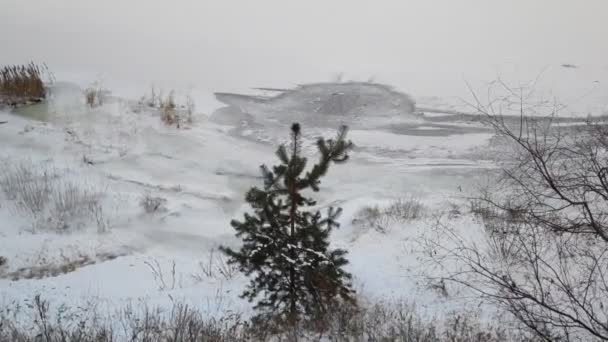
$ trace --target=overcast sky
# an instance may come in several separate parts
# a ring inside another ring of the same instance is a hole
[[[488,70],[504,71],[505,66],[534,73],[546,66],[573,63],[591,70],[608,70],[608,0],[276,0],[0,0],[0,63],[22,62],[26,60],[45,61],[56,70],[84,70],[102,73],[108,77],[145,82],[171,80],[222,90],[248,86],[285,86],[299,82],[329,80],[333,74],[344,72],[347,78],[365,79],[371,77],[428,95],[437,89],[462,86],[462,78],[486,77]]]

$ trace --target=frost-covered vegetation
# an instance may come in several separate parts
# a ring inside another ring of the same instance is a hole
[[[85,307],[54,307],[42,297],[36,296],[27,307],[4,308],[0,310],[0,340],[20,342],[54,342],[173,341],[188,342],[221,341],[230,342],[247,341],[393,341],[442,342],[515,342],[537,341],[530,333],[508,327],[501,322],[481,323],[478,315],[471,311],[452,312],[443,323],[421,315],[414,305],[398,302],[389,303],[383,302],[363,304],[356,307],[348,305],[331,306],[324,316],[304,325],[296,325],[285,331],[275,332],[273,323],[266,321],[250,321],[241,314],[232,312],[221,316],[209,317],[207,313],[186,303],[176,302],[168,307],[157,307],[142,303],[133,303],[117,308],[113,313],[103,313],[98,303],[92,302]]]

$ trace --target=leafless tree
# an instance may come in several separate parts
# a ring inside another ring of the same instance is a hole
[[[564,108],[546,101],[529,105],[533,93],[523,87],[511,88],[499,79],[496,84],[506,95],[483,104],[476,95],[475,107],[485,116],[485,121],[495,129],[500,148],[501,173],[493,184],[493,189],[476,200],[476,213],[481,219],[488,239],[482,242],[476,237],[467,236],[457,227],[439,224],[441,238],[425,240],[426,247],[430,248],[433,261],[440,265],[443,278],[471,289],[511,313],[514,318],[546,341],[597,340],[608,340],[608,123],[605,118],[587,119],[577,123],[572,120],[558,118],[557,113]],[[544,117],[528,115],[539,109],[552,108]],[[514,109],[519,115],[514,116],[502,115]]]

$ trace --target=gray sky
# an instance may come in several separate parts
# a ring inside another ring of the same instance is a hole
[[[366,79],[370,77],[427,95],[449,93],[449,89],[462,86],[462,78],[486,78],[511,66],[518,71],[524,70],[531,77],[545,66],[572,63],[594,70],[608,70],[608,0],[334,0],[93,0],[0,0],[0,64],[30,60],[45,61],[56,70],[85,70],[102,73],[108,77],[143,82],[170,80],[220,90],[249,86],[285,86],[299,82],[329,80],[334,73],[345,72],[347,78]]]

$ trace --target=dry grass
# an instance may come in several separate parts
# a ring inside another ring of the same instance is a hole
[[[24,161],[17,162],[7,161],[0,168],[0,188],[6,197],[11,203],[17,213],[25,215],[33,220],[33,229],[53,230],[60,232],[81,227],[90,222],[94,222],[100,232],[107,230],[107,221],[103,216],[101,201],[103,193],[84,183],[62,177],[57,169],[52,165],[40,164]]]
[[[480,220],[486,234],[486,238],[489,254],[496,260],[500,260],[507,263],[514,264],[520,260],[523,247],[521,235],[524,221],[524,215],[521,211],[515,210],[502,210],[482,199],[472,200],[470,206],[471,213]]]
[[[381,208],[377,205],[373,206],[366,206],[360,209],[353,220],[353,223],[360,225],[371,227],[381,232],[385,232],[388,226],[395,223],[402,223],[407,222],[425,217],[427,211],[425,206],[421,203],[419,199],[412,197],[402,198],[392,201],[387,207]]]
[[[394,201],[385,210],[385,214],[395,220],[400,222],[405,221],[414,220],[422,218],[426,214],[426,209],[419,199],[412,197],[407,198],[401,198]]]
[[[506,330],[504,322],[493,324],[481,324],[477,315],[466,311],[452,314],[442,323],[421,316],[413,305],[377,303],[364,307],[338,306],[333,308],[325,315],[306,327],[300,326],[277,330],[272,321],[252,322],[245,319],[241,314],[228,312],[220,317],[208,317],[203,311],[183,303],[176,303],[167,310],[149,307],[145,302],[136,307],[129,305],[111,314],[101,314],[96,303],[76,307],[60,306],[55,308],[37,295],[28,307],[6,306],[0,309],[0,341],[31,342],[64,342],[157,341],[194,342],[273,341],[333,341],[337,342],[360,341],[474,342],[523,341],[534,341],[524,330]]]
[[[174,92],[172,91],[163,99],[161,99],[160,105],[161,115],[161,119],[165,124],[170,126],[175,124],[179,129],[180,123],[180,119],[174,99]]]
[[[48,71],[45,65],[42,67],[33,63],[26,65],[19,65],[5,66],[0,69],[0,104],[15,105],[30,102],[38,102],[44,99],[47,95],[47,91],[43,81],[43,73]]]
[[[159,97],[154,86],[151,87],[150,95],[145,94],[145,95],[141,97],[140,101],[140,105],[144,105],[151,108],[160,108],[160,104],[162,93]]]
[[[191,124],[193,123],[193,116],[195,109],[195,103],[191,96],[190,95],[186,96],[186,97],[184,109],[184,115],[186,123]]]
[[[196,281],[203,282],[209,279],[216,279],[220,277],[227,281],[232,280],[239,272],[238,266],[233,264],[229,264],[222,254],[223,253],[216,254],[214,249],[211,249],[208,257],[205,261],[199,261],[199,266],[200,272],[197,272],[191,275]]]
[[[175,260],[172,260],[168,272],[164,272],[163,268],[157,259],[152,259],[143,262],[150,270],[158,287],[158,291],[174,290],[176,287],[177,276],[176,275],[176,264]]]
[[[103,89],[99,84],[95,83],[89,87],[84,90],[85,101],[87,105],[91,108],[102,106],[104,102],[103,93]]]
[[[164,212],[167,210],[166,207],[167,200],[161,197],[153,196],[149,193],[145,193],[140,200],[140,205],[146,213],[151,214],[160,212]]]
[[[154,87],[152,87],[149,95],[143,95],[139,102],[140,106],[145,106],[156,109],[160,112],[162,122],[169,126],[175,126],[178,128],[183,128],[185,124],[193,124],[193,116],[195,109],[195,104],[191,96],[188,95],[183,98],[183,101],[176,101],[175,91],[171,90],[166,97],[161,89],[158,93]]]

